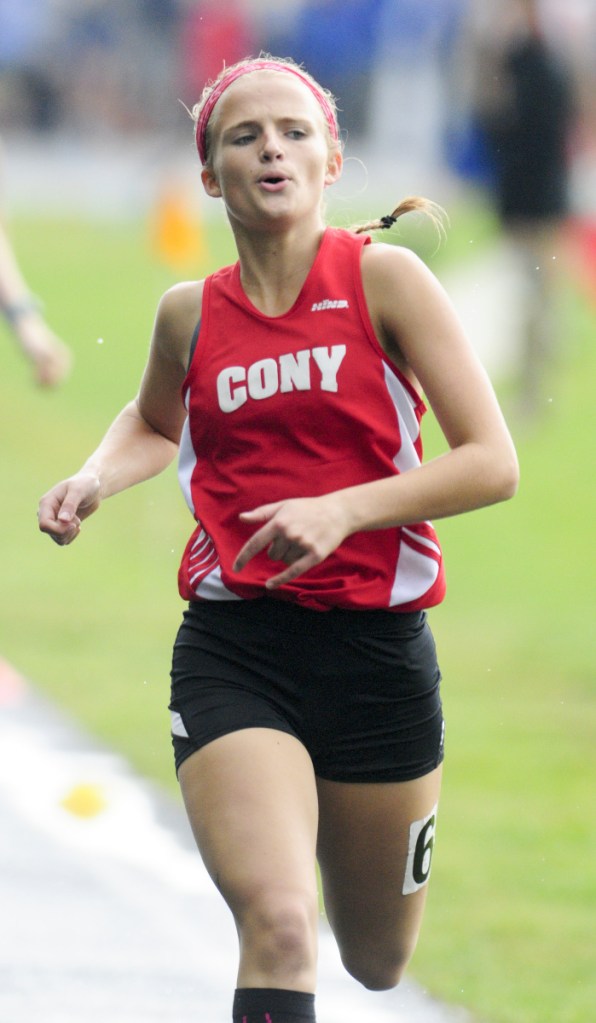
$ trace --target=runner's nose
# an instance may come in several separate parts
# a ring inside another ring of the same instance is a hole
[[[283,149],[277,133],[271,133],[264,136],[261,149],[261,158],[266,161],[271,161],[280,158],[283,154]]]

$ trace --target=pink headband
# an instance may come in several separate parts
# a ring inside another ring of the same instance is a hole
[[[322,109],[333,139],[338,141],[339,135],[337,122],[332,108],[323,91],[298,68],[273,60],[257,60],[231,69],[219,80],[208,97],[199,116],[196,127],[196,144],[202,164],[206,163],[206,134],[207,126],[216,103],[231,84],[243,75],[256,71],[267,70],[285,72],[292,74],[305,84],[317,100]]]

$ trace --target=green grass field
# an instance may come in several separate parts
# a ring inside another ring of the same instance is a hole
[[[439,835],[427,915],[411,971],[434,995],[468,1007],[485,1023],[585,1023],[594,1018],[593,918],[596,889],[593,769],[596,716],[594,697],[594,558],[590,527],[596,513],[594,483],[594,308],[571,290],[566,298],[568,325],[546,416],[532,432],[515,428],[522,471],[521,488],[514,502],[439,524],[448,570],[449,598],[431,617],[441,655],[448,734],[446,770]],[[107,504],[71,548],[59,549],[37,531],[35,513],[40,494],[79,466],[123,403],[134,393],[144,364],[155,306],[162,291],[178,277],[151,257],[145,225],[19,220],[12,225],[19,255],[33,289],[44,298],[49,321],[74,348],[77,364],[71,380],[57,393],[41,393],[30,384],[28,370],[1,325],[2,572],[0,653],[100,738],[127,756],[136,768],[175,792],[167,713],[169,656],[182,608],[176,589],[176,569],[192,523],[177,488],[174,469]],[[441,260],[461,257],[475,213],[452,211],[452,230]],[[231,256],[230,238],[214,228],[209,237],[209,265]],[[432,420],[428,425],[427,453],[441,448]],[[491,241],[484,221],[478,232]]]

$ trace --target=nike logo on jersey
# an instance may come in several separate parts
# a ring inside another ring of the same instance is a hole
[[[339,309],[349,309],[349,304],[348,300],[342,300],[344,299],[336,300],[326,299],[312,305],[311,312],[315,312]]]
[[[310,390],[318,387],[321,391],[338,392],[338,372],[346,353],[346,345],[336,345],[329,347],[316,347],[282,355],[276,359],[272,358],[261,359],[248,367],[236,366],[227,367],[217,375],[217,392],[219,407],[225,413],[234,412],[249,400],[264,400],[280,392],[285,393],[295,390]]]

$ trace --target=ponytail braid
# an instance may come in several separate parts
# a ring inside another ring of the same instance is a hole
[[[441,206],[426,198],[417,196],[410,196],[401,201],[391,214],[382,217],[377,220],[353,227],[352,230],[357,234],[373,231],[390,229],[402,215],[412,212],[425,214],[431,221],[437,232],[439,243],[446,237],[445,223],[448,219],[447,215]]]

